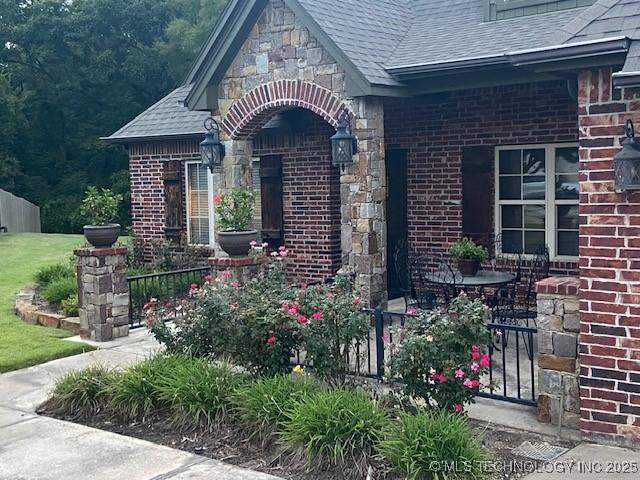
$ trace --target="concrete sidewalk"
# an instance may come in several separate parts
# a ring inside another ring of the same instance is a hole
[[[132,333],[130,337],[99,345],[100,350],[57,360],[33,367],[0,375],[0,480],[111,480],[118,478],[129,480],[193,480],[207,479],[226,480],[279,480],[276,477],[236,467],[203,457],[149,442],[51,418],[38,416],[33,412],[47,397],[56,379],[65,372],[98,363],[111,366],[131,364],[159,348],[157,344],[144,329]]]

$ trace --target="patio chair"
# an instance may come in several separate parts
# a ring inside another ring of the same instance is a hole
[[[411,264],[411,272],[410,276],[412,283],[412,291],[418,308],[426,310],[432,310],[437,308],[448,307],[452,299],[457,296],[457,286],[461,280],[459,274],[453,269],[448,261],[442,254],[433,253],[423,255],[419,255]]]
[[[396,276],[400,290],[405,302],[405,313],[411,307],[417,306],[416,295],[413,282],[411,278],[413,265],[417,260],[417,256],[405,238],[397,243],[393,254],[395,271]]]

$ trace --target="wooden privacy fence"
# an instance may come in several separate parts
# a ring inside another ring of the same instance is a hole
[[[41,233],[40,212],[40,208],[24,199],[0,189],[0,233],[7,232],[11,233],[24,232],[32,232]]]

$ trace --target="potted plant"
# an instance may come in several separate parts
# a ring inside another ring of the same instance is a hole
[[[87,240],[90,244],[97,248],[111,247],[116,241],[120,234],[121,228],[120,224],[115,223],[118,217],[119,206],[123,199],[121,195],[115,193],[109,189],[103,189],[99,190],[94,186],[89,186],[81,205],[80,210],[81,215],[89,221],[89,224],[84,226],[84,233]]]
[[[230,256],[247,256],[251,248],[251,243],[258,240],[258,232],[252,226],[255,203],[255,196],[254,192],[246,190],[234,190],[223,194],[214,196],[215,209],[217,216],[217,241],[221,248]]]
[[[464,238],[452,244],[449,249],[449,253],[453,258],[457,259],[458,267],[461,274],[468,276],[475,276],[479,270],[481,262],[487,258],[488,258],[488,252],[486,248],[480,245],[475,244],[470,238]]]

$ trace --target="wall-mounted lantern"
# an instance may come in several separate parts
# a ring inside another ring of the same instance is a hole
[[[632,120],[627,120],[625,128],[626,137],[622,143],[622,148],[614,157],[615,179],[615,190],[619,193],[627,193],[631,191],[640,190],[640,144],[635,137],[634,126]]]
[[[358,143],[356,137],[352,135],[347,115],[343,115],[338,121],[335,135],[331,137],[332,153],[332,164],[335,166],[340,166],[343,170],[348,166],[353,165],[353,155],[358,152]]]
[[[215,168],[220,166],[225,155],[225,146],[220,142],[219,133],[219,125],[213,117],[209,117],[204,123],[205,129],[207,130],[204,141],[200,143],[201,158],[202,164],[208,167],[213,174]]]

